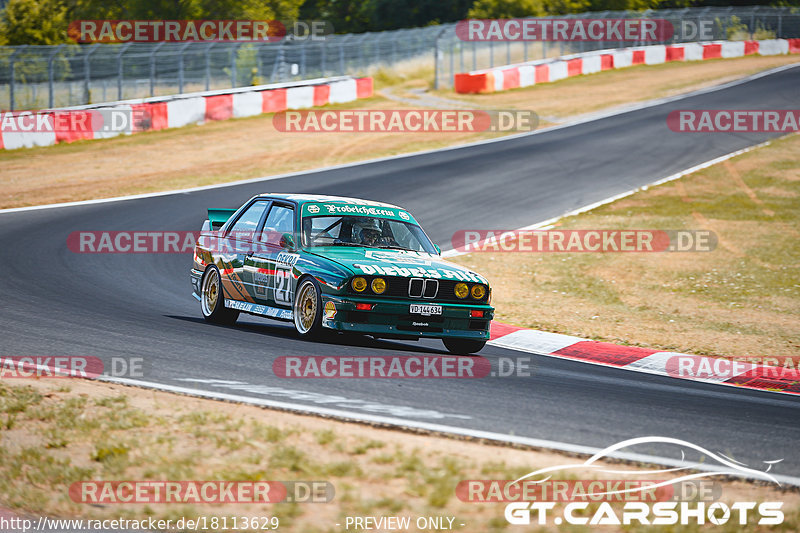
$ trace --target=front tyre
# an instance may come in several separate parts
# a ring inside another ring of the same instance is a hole
[[[322,310],[321,291],[318,283],[312,277],[306,277],[300,283],[295,295],[293,306],[293,317],[295,328],[301,338],[314,338],[319,336],[322,330],[321,320],[322,318]]]
[[[224,325],[231,325],[235,323],[239,315],[239,310],[225,308],[225,302],[219,270],[213,265],[208,268],[204,274],[201,285],[201,309],[205,320],[212,323]]]
[[[443,343],[448,351],[456,355],[469,355],[474,354],[481,350],[486,345],[486,340],[461,339],[457,338],[446,338],[442,339]]]

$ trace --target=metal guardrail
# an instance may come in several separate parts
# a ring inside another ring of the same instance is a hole
[[[593,12],[547,18],[572,19],[622,19],[639,18],[668,20],[676,31],[668,40],[643,42],[633,41],[526,42],[469,42],[461,40],[453,30],[443,31],[436,43],[436,63],[434,84],[435,88],[452,87],[455,73],[465,72],[589,51],[649,44],[671,44],[683,42],[785,38],[800,38],[800,8],[758,7],[726,7],[690,8],[665,10]],[[700,33],[700,26],[704,21],[706,32]],[[692,28],[697,29],[697,34],[690,36]]]
[[[72,106],[115,100],[123,100],[207,90],[214,90],[322,77],[367,75],[381,68],[395,69],[406,63],[413,67],[434,68],[436,86],[451,86],[454,73],[551,56],[612,47],[621,43],[597,42],[567,43],[481,43],[461,41],[456,35],[454,23],[422,28],[359,34],[331,35],[320,41],[286,40],[275,43],[145,43],[0,47],[0,109],[33,109]],[[679,25],[682,21],[714,20],[714,39],[741,39],[759,35],[763,37],[800,37],[800,13],[795,8],[699,8],[637,12],[630,11],[583,13],[559,18],[662,18]]]
[[[99,44],[75,45],[0,47],[0,109],[31,109],[72,106],[115,100],[123,100],[198,91],[221,89],[344,75],[363,75],[380,68],[419,58],[429,60],[440,26],[363,34],[330,35],[319,41],[286,40],[275,43],[212,42]]]

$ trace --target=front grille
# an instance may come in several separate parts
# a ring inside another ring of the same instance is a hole
[[[486,303],[488,296],[488,287],[484,298],[477,300],[469,296],[464,299],[460,299],[455,296],[455,285],[461,281],[445,279],[436,279],[428,278],[428,283],[423,285],[423,278],[413,278],[373,276],[359,276],[367,279],[368,287],[365,291],[358,293],[349,286],[350,292],[355,295],[375,297],[383,297],[401,299],[408,299],[414,301],[427,300],[439,302],[471,304],[469,303]],[[382,277],[386,281],[387,287],[383,294],[377,295],[371,291],[371,281],[376,277]],[[421,296],[411,297],[409,292],[423,295]],[[470,288],[476,283],[465,282]]]

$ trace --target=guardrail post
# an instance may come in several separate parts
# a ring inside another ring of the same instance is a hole
[[[446,30],[442,29],[437,35],[434,40],[434,77],[435,75],[434,84],[434,89],[439,89],[440,86],[439,81],[439,73],[441,65],[440,56],[441,51],[439,44],[439,40]]]
[[[362,37],[359,38],[359,54],[361,66],[361,70],[362,74],[366,74],[367,68],[366,60],[365,55],[365,43],[367,36],[369,35],[365,33]]]
[[[242,44],[243,43],[237,43],[231,51],[231,87],[234,88],[236,87],[237,79],[237,71],[236,60],[238,55],[238,51]],[[281,43],[281,51],[283,45]]]
[[[380,64],[380,42],[384,35],[384,32],[380,32],[376,37],[374,41],[375,53],[375,64],[378,65]]]
[[[10,81],[9,87],[10,91],[9,95],[10,99],[9,107],[11,111],[15,111],[15,66],[16,58],[17,54],[27,47],[27,45],[22,45],[15,50],[11,55],[9,59]]]
[[[183,93],[184,77],[184,51],[192,42],[186,42],[179,50],[179,62],[178,66],[179,68],[178,75],[179,89],[179,93]]]
[[[206,77],[205,86],[205,90],[208,91],[210,90],[210,79],[211,75],[210,68],[210,55],[211,49],[218,43],[214,42],[210,42],[206,48],[205,53],[205,71]]]
[[[301,78],[305,77],[306,71],[306,45],[305,41],[300,43],[301,50],[300,73]]]
[[[66,45],[62,44],[55,47],[55,48],[51,53],[48,58],[48,107],[53,109],[54,105],[54,73],[53,64],[55,57]]]
[[[156,52],[166,43],[160,42],[153,48],[150,54],[150,96],[153,97],[154,93],[156,74],[156,69],[155,60]]]
[[[473,51],[472,57],[473,61],[472,62],[472,71],[477,70],[477,42],[473,40],[472,43],[472,53]]]
[[[345,41],[352,37],[349,35],[345,35],[340,39],[339,50],[340,75],[344,75],[346,71],[345,66],[344,45]]]
[[[131,46],[130,42],[123,45],[117,55],[117,66],[118,74],[117,78],[118,100],[123,100],[123,68],[122,57],[126,49]]]
[[[90,103],[90,83],[91,79],[90,60],[91,55],[97,50],[100,45],[98,42],[94,44],[90,45],[89,49],[84,56],[84,92],[85,96],[84,103],[86,104]]]
[[[449,58],[449,74],[447,79],[449,80],[454,78],[454,62],[453,41],[450,39],[448,39],[447,46],[447,51]]]

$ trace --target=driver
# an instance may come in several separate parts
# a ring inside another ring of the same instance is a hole
[[[357,234],[361,243],[367,246],[373,246],[379,243],[382,239],[382,231],[380,223],[377,219],[372,218],[358,224],[360,228],[359,232]]]

